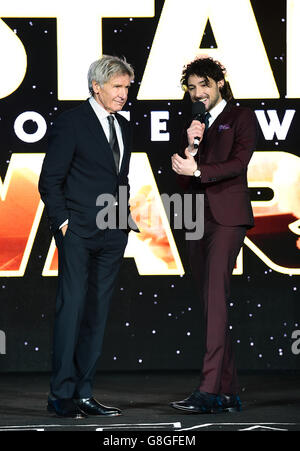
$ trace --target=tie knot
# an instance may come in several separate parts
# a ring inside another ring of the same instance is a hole
[[[107,115],[107,118],[109,122],[110,126],[111,125],[113,124],[115,119],[113,115],[111,113],[108,117]]]

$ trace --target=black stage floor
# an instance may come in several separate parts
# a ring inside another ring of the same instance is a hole
[[[193,432],[211,431],[300,431],[300,393],[299,372],[275,373],[262,373],[240,374],[241,396],[244,411],[237,413],[229,413],[213,415],[199,415],[182,413],[169,407],[169,402],[182,399],[191,393],[198,383],[198,372],[169,372],[97,373],[94,392],[96,398],[104,404],[121,408],[124,415],[114,418],[90,418],[82,420],[61,419],[49,415],[45,409],[48,390],[49,373],[29,374],[0,374],[0,431],[103,431],[146,431],[150,434],[167,430],[180,435],[185,431]]]

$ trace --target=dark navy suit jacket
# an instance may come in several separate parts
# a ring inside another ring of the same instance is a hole
[[[112,152],[102,127],[88,100],[74,108],[63,113],[57,118],[49,137],[49,146],[43,164],[39,182],[39,189],[42,199],[45,204],[47,213],[53,233],[58,230],[62,223],[68,219],[70,230],[82,237],[89,237],[97,233],[96,216],[100,209],[96,204],[97,197],[102,194],[110,194],[116,197],[120,185],[128,188],[128,200],[129,198],[129,190],[128,177],[131,148],[130,128],[127,120],[119,114],[115,115],[121,127],[124,146],[124,151],[119,175],[116,170]]]

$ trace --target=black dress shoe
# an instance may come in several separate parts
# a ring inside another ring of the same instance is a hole
[[[56,414],[56,416],[61,417],[67,418],[80,419],[87,418],[87,415],[76,405],[72,399],[54,399],[48,398],[48,403],[47,408],[48,412]]]
[[[217,413],[221,412],[221,405],[219,399],[216,395],[199,391],[200,390],[195,390],[191,396],[181,401],[171,403],[170,406],[176,409],[191,413],[204,414],[213,413]]]
[[[102,405],[96,400],[93,398],[90,398],[86,399],[81,399],[75,400],[76,403],[79,408],[88,415],[99,416],[117,416],[121,415],[121,411],[118,409],[113,407],[109,407]]]
[[[221,405],[222,411],[227,412],[240,412],[242,409],[242,404],[240,399],[238,395],[228,395],[222,394],[217,398],[219,398]]]

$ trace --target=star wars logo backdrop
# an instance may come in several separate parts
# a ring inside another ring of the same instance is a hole
[[[57,255],[37,189],[39,174],[46,149],[47,135],[56,116],[89,97],[86,76],[89,65],[102,54],[124,56],[135,68],[136,76],[124,114],[131,121],[134,137],[130,175],[133,215],[142,231],[138,236],[131,232],[110,312],[103,355],[99,367],[104,370],[200,369],[203,349],[201,310],[188,266],[183,232],[173,227],[176,210],[168,219],[161,195],[171,195],[179,192],[169,158],[178,150],[183,123],[191,113],[191,106],[181,90],[179,81],[183,65],[199,54],[211,55],[225,65],[236,103],[254,108],[259,123],[259,141],[249,168],[249,179],[256,222],[256,227],[249,232],[235,267],[229,304],[230,320],[229,326],[235,345],[239,369],[298,369],[300,365],[300,155],[299,83],[300,0],[210,0],[128,0],[72,2],[71,10],[67,1],[0,0],[0,146],[0,371],[49,370],[51,366],[52,335],[57,277]],[[146,214],[151,208],[151,221]],[[144,202],[133,202],[141,197]]]

